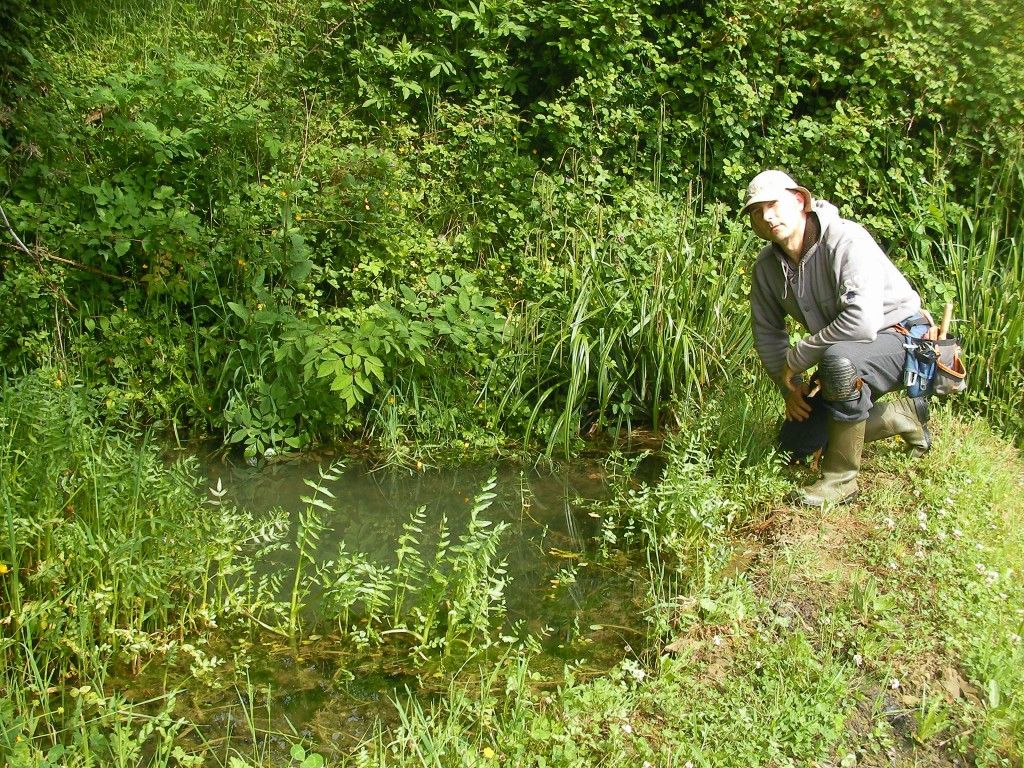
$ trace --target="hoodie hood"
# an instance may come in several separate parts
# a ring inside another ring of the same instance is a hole
[[[798,265],[794,266],[779,245],[773,245],[773,250],[779,261],[783,282],[783,298],[787,297],[790,286],[793,286],[797,294],[801,294],[804,268],[807,263],[815,257],[821,243],[826,239],[828,230],[832,224],[840,219],[838,208],[829,202],[822,200],[815,200],[811,211],[816,217],[817,238],[811,243],[807,243],[805,237],[804,250]]]

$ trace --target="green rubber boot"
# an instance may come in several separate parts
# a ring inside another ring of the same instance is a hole
[[[866,424],[865,443],[894,436],[900,436],[906,444],[908,455],[917,458],[923,456],[931,448],[931,435],[926,425],[929,418],[928,400],[923,397],[903,397],[895,400],[875,404],[870,410]]]
[[[857,477],[859,473],[865,437],[866,422],[839,422],[829,417],[828,424],[828,443],[821,465],[823,476],[819,481],[798,491],[798,500],[807,506],[821,507],[827,504],[845,503],[853,500],[858,492]]]

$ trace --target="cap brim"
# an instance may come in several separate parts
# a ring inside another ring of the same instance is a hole
[[[747,201],[740,211],[740,215],[744,215],[748,213],[751,208],[762,203],[773,201],[779,199],[774,195],[761,195]]]
[[[764,193],[746,202],[739,212],[741,216],[747,214],[752,207],[762,203],[778,200],[779,195]],[[813,198],[810,192],[807,188],[801,186],[791,187],[787,187],[785,191],[797,191],[803,193],[805,203],[803,208],[804,212],[811,212],[813,205]]]

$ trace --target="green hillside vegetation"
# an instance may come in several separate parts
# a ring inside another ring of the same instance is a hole
[[[44,3],[40,10],[18,0],[6,10],[0,186],[9,223],[0,298],[9,309],[0,339],[0,360],[10,375],[42,367],[97,392],[114,418],[141,419],[182,436],[212,435],[260,454],[362,436],[397,461],[416,453],[571,448],[580,432],[670,421],[672,400],[703,396],[721,380],[749,375],[744,265],[755,249],[736,213],[741,187],[762,166],[784,167],[846,213],[864,218],[936,309],[952,298],[978,383],[971,403],[1013,434],[1021,434],[1021,313],[1021,218],[1022,10],[1002,2],[823,2],[796,11],[783,3],[464,3],[449,8],[412,2],[195,2]]]
[[[1003,0],[756,1],[297,0],[7,0],[0,14],[0,763],[17,768],[117,766],[844,766],[1024,766],[1022,483],[1024,420],[1024,5]],[[752,354],[746,295],[757,242],[737,214],[745,182],[763,167],[780,167],[869,227],[935,312],[951,301],[970,376],[969,392],[933,406],[934,449],[916,462],[886,443],[867,448],[862,495],[852,506],[808,514],[783,500],[802,472],[782,466],[770,447],[781,407]],[[611,670],[571,659],[559,670],[537,660],[535,639],[506,635],[499,526],[486,520],[494,485],[479,489],[466,530],[446,530],[431,562],[415,515],[395,545],[399,565],[387,571],[344,549],[327,564],[314,558],[335,467],[324,467],[304,514],[255,517],[208,493],[193,460],[168,465],[164,448],[209,440],[258,465],[290,452],[358,448],[380,462],[417,468],[472,459],[571,459],[585,448],[606,454],[615,495],[601,511],[607,568],[639,568],[636,610],[646,624]],[[396,722],[340,747],[323,733],[267,732],[247,664],[254,649],[294,660],[329,644],[412,665],[432,696],[395,703]],[[235,688],[247,718],[216,734],[183,709],[188,686]],[[656,483],[643,483],[617,449],[652,434],[666,467]],[[159,694],[141,701],[117,683],[154,669],[164,676]],[[296,555],[295,567],[267,575],[283,551]]]

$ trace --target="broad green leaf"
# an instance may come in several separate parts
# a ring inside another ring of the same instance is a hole
[[[249,321],[250,317],[249,311],[243,306],[235,302],[229,301],[227,303],[227,307],[238,316],[245,321]]]

